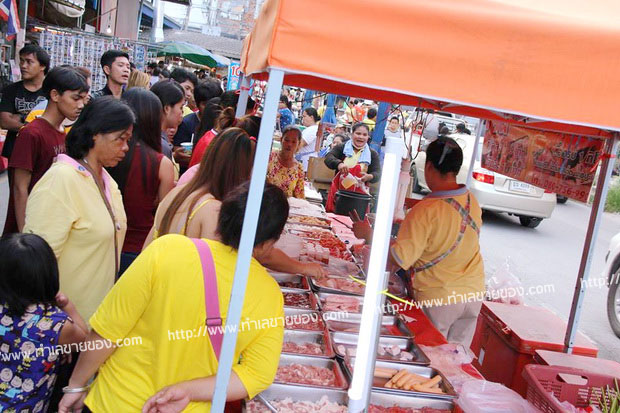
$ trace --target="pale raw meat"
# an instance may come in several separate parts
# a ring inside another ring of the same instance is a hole
[[[323,311],[338,311],[360,313],[360,301],[354,297],[347,296],[341,295],[329,295],[322,303],[323,307]]]
[[[315,279],[315,283],[321,287],[334,289],[353,293],[358,294],[364,294],[365,286],[357,282],[350,279],[344,278],[319,277]]]
[[[317,355],[321,355],[325,354],[323,348],[321,344],[307,342],[302,344],[298,344],[293,342],[288,342],[284,341],[282,351],[284,352],[300,354]]]
[[[318,402],[300,401],[293,401],[290,397],[282,400],[269,401],[280,413],[347,413],[347,406],[337,404],[329,401],[327,396],[323,396]],[[259,401],[252,400],[246,403],[246,409],[248,413],[270,413],[269,409],[264,404]]]
[[[392,355],[393,356],[397,356],[399,355],[401,350],[400,349],[397,345],[393,345],[386,348],[386,352]]]
[[[441,409],[437,409],[425,407],[420,409],[410,408],[405,408],[396,406],[390,407],[386,407],[374,405],[371,404],[368,409],[368,413],[450,413],[450,410]]]
[[[325,387],[335,387],[337,386],[335,373],[327,368],[305,365],[295,363],[284,366],[279,366],[274,381],[284,383],[304,384]]]

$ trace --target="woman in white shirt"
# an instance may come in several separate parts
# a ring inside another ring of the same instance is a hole
[[[318,128],[318,123],[321,119],[316,109],[310,107],[305,109],[304,110],[302,116],[302,124],[306,127],[302,133],[302,139],[301,146],[296,157],[298,161],[302,162],[304,172],[306,172],[308,167],[308,160],[310,157],[317,156],[317,152],[315,150]]]

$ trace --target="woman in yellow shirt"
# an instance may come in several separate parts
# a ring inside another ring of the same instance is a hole
[[[52,248],[58,260],[60,283],[60,288],[75,305],[81,316],[86,320],[90,317],[113,285],[118,272],[119,258],[126,230],[126,216],[118,186],[103,167],[115,167],[123,158],[128,150],[128,141],[132,135],[134,116],[132,111],[126,104],[111,97],[103,97],[95,100],[85,107],[66,138],[66,154],[59,155],[56,162],[35,185],[28,199],[24,232],[37,234],[44,238]]]
[[[300,129],[293,125],[285,126],[282,137],[282,145],[280,151],[271,153],[267,173],[267,181],[277,186],[284,191],[287,197],[305,198],[304,191],[304,180],[305,176],[301,162],[296,161],[294,157],[302,141],[302,133]]]
[[[156,240],[141,253],[106,297],[90,321],[93,329],[86,340],[105,340],[117,344],[117,348],[104,346],[81,354],[59,408],[60,413],[72,412],[82,408],[84,402],[92,412],[140,412],[149,397],[165,388],[165,393],[174,395],[175,411],[208,412],[214,390],[218,361],[210,336],[204,333],[207,316],[211,319],[216,315],[206,311],[206,293],[200,256],[191,239],[180,235],[166,235]],[[264,190],[253,253],[239,327],[225,325],[249,187],[248,182],[233,191],[222,203],[217,226],[220,241],[206,240],[213,258],[217,283],[217,300],[223,325],[226,329],[237,328],[239,333],[235,350],[235,361],[228,389],[228,400],[236,400],[254,396],[269,386],[275,377],[283,339],[283,296],[276,282],[256,259],[270,252],[284,227],[288,214],[288,202],[282,191],[269,183]],[[89,392],[86,385],[94,373],[98,373]]]

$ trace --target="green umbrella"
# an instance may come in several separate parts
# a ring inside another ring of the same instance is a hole
[[[228,59],[218,56],[199,46],[187,42],[179,41],[165,41],[157,44],[164,46],[157,54],[157,56],[172,56],[184,58],[194,63],[211,67],[218,67],[227,66],[229,63]]]

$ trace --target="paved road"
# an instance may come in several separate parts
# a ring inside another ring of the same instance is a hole
[[[542,306],[550,309],[567,321],[569,314],[591,208],[569,200],[567,204],[557,206],[551,218],[542,222],[538,228],[532,229],[521,227],[517,218],[506,215],[486,212],[483,216],[484,224],[481,233],[481,248],[485,262],[487,275],[503,268],[507,258],[513,273],[522,281],[526,289],[531,286],[552,285],[555,292],[529,296],[525,300],[527,304]],[[607,320],[606,307],[607,287],[587,287],[579,329],[596,343],[600,351],[600,357],[620,361],[620,339],[614,335]],[[604,261],[610,239],[620,231],[620,215],[605,213],[595,248],[591,270],[591,278],[600,278],[604,267]]]

